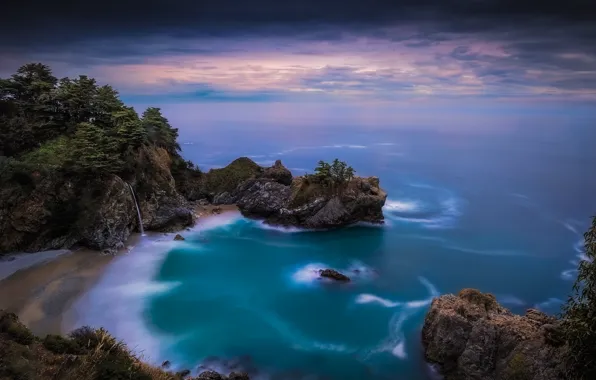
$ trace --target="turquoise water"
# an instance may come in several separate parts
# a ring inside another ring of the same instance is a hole
[[[595,209],[596,180],[582,176],[594,161],[586,136],[546,130],[538,134],[522,131],[485,135],[374,132],[355,129],[347,142],[330,131],[303,140],[257,139],[249,134],[239,136],[243,145],[224,139],[197,142],[189,133],[183,154],[204,167],[224,165],[238,155],[248,155],[265,165],[279,158],[297,175],[320,160],[337,157],[347,161],[363,175],[378,175],[389,197],[384,210],[387,223],[383,227],[356,226],[337,231],[317,232],[275,229],[232,213],[210,219],[185,232],[186,242],[171,242],[172,235],[143,241],[128,255],[119,259],[80,305],[80,323],[105,326],[153,361],[170,360],[179,368],[212,368],[224,371],[243,368],[259,378],[288,379],[428,379],[433,375],[421,356],[420,327],[432,296],[471,287],[494,293],[510,310],[519,313],[533,306],[555,314],[569,291],[581,253],[581,235]],[[335,268],[354,278],[348,285],[317,280],[316,270],[325,267]]]

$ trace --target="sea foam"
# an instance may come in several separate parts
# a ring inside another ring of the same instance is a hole
[[[98,283],[73,306],[77,319],[73,327],[85,326],[104,327],[117,338],[122,340],[132,349],[143,356],[147,362],[158,364],[167,359],[172,360],[171,355],[164,359],[160,347],[167,347],[180,339],[180,337],[168,336],[151,330],[145,321],[143,316],[148,298],[158,294],[167,294],[175,290],[181,284],[175,281],[165,282],[153,280],[157,272],[171,249],[191,244],[185,241],[173,241],[174,234],[167,234],[156,239],[144,238],[127,254],[117,257],[108,268]],[[193,233],[216,228],[224,228],[240,219],[239,214],[225,213],[199,222],[189,233]]]

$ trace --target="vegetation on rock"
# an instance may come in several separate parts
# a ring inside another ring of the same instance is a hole
[[[82,75],[75,79],[65,78],[58,80],[48,66],[38,63],[21,66],[9,79],[0,79],[0,156],[13,157],[13,161],[3,160],[2,166],[10,165],[15,170],[23,169],[22,163],[29,169],[38,168],[51,169],[90,175],[123,174],[134,165],[138,149],[143,146],[155,146],[164,148],[171,154],[176,165],[188,165],[178,154],[180,148],[176,140],[179,134],[157,108],[149,107],[140,118],[133,108],[125,106],[114,89],[108,85],[99,86],[93,78]]]
[[[94,79],[86,77],[56,79],[47,65],[36,63],[22,66],[9,78],[0,80],[0,235],[4,236],[0,244],[0,252],[67,248],[77,243],[96,249],[111,248],[125,240],[138,224],[134,203],[131,198],[129,183],[134,188],[146,229],[166,230],[192,223],[192,212],[183,210],[187,202],[182,196],[203,176],[197,167],[179,155],[178,130],[173,128],[158,108],[150,107],[139,116],[134,109],[125,105],[111,86],[99,86]]]
[[[355,171],[352,167],[347,165],[347,163],[336,158],[331,164],[321,160],[315,169],[315,174],[311,177],[315,179],[315,181],[327,186],[337,186],[349,182],[354,177]]]
[[[510,380],[553,379],[587,380],[596,378],[596,263],[596,216],[584,236],[585,259],[580,261],[577,278],[571,294],[559,317],[549,316],[537,310],[530,309],[522,316],[513,314],[499,304],[493,295],[473,289],[464,289],[457,295],[444,295],[434,300],[426,317],[422,333],[425,355],[428,360],[441,366],[441,370],[446,379],[469,379],[486,378]]]
[[[105,330],[83,327],[74,331],[68,336],[48,335],[42,339],[36,337],[20,322],[15,314],[0,310],[0,379],[13,380],[51,380],[55,379],[66,380],[181,380],[191,374],[188,370],[175,373],[145,363],[123,343],[112,336]],[[242,379],[249,379],[243,373]],[[219,374],[219,379],[227,379]],[[204,378],[200,376],[194,379]]]
[[[236,189],[239,184],[261,173],[263,169],[251,159],[246,157],[240,157],[232,162],[224,168],[212,169],[206,174],[204,184],[206,192],[212,195],[219,194],[227,192],[231,192]]]
[[[586,260],[581,260],[578,267],[578,276],[573,287],[573,292],[563,309],[562,319],[564,332],[569,348],[567,355],[567,367],[570,378],[581,380],[596,378],[596,265],[594,261],[596,257],[596,217],[594,217],[591,226],[584,235],[584,245]]]

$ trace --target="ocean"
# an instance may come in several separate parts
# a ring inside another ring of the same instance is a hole
[[[171,242],[172,236],[142,240],[132,253],[118,258],[97,285],[79,303],[80,324],[104,326],[153,363],[170,360],[176,368],[248,371],[255,379],[380,379],[423,380],[437,376],[424,361],[419,332],[432,297],[470,287],[493,293],[502,304],[519,314],[531,306],[556,315],[571,289],[578,261],[582,258],[582,235],[596,209],[596,177],[591,176],[596,158],[593,129],[581,120],[568,123],[530,115],[522,120],[503,119],[506,127],[496,128],[500,121],[491,119],[490,128],[468,124],[459,130],[455,122],[443,128],[394,127],[369,121],[329,121],[301,127],[280,120],[277,124],[229,122],[182,123],[181,132],[183,155],[205,169],[224,166],[238,156],[247,156],[266,167],[278,159],[296,175],[312,171],[318,160],[344,159],[362,176],[377,175],[388,195],[384,211],[386,222],[383,226],[359,225],[335,231],[315,232],[271,227],[233,213],[214,217],[183,233],[187,241]],[[317,280],[318,268],[336,268],[354,279],[347,285]]]

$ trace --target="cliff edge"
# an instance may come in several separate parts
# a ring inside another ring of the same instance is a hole
[[[436,365],[446,380],[557,380],[566,379],[562,357],[564,346],[564,340],[556,319],[534,309],[529,309],[524,316],[516,315],[501,306],[491,294],[482,293],[474,289],[464,289],[457,295],[444,295],[434,299],[426,316],[422,332],[422,339],[426,360]]]

